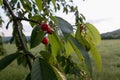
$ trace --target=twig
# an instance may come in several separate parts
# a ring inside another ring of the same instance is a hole
[[[23,20],[28,21],[39,24],[40,22],[33,20],[30,19],[17,17],[18,20]]]
[[[3,3],[6,8],[7,6],[7,8],[9,12],[12,16],[14,18],[16,18],[15,14],[13,13],[12,9],[7,0],[3,0]]]

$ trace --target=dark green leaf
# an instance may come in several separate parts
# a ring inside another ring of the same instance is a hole
[[[29,0],[20,0],[22,5],[24,9],[28,12],[32,10],[32,8],[31,4]]]
[[[52,0],[52,3],[54,7],[55,12],[56,10],[56,0]]]
[[[69,36],[73,31],[73,29],[72,25],[65,20],[59,17],[56,17],[58,21],[58,25],[62,31],[65,36]]]
[[[31,80],[58,80],[56,75],[53,69],[50,64],[49,64],[42,59],[38,58],[36,58],[32,65],[31,78]]]
[[[66,7],[63,8],[63,14],[65,11],[67,15],[68,13],[68,8]]]
[[[41,51],[40,53],[45,60],[48,61],[49,61],[49,59],[51,55],[52,54],[46,51]]]
[[[58,21],[56,17],[52,15],[50,17],[57,25],[58,23]]]
[[[86,20],[85,16],[82,14],[80,14],[84,20]]]
[[[42,6],[43,1],[41,0],[35,0],[39,10],[40,10],[41,12],[42,8],[43,4]]]
[[[18,53],[13,53],[15,54],[11,54],[5,57],[0,60],[0,71],[9,65],[12,61],[16,59],[19,55]]]
[[[17,64],[20,65],[24,66],[25,68],[27,65],[27,63],[25,55],[22,53],[23,54],[18,57],[17,58]]]
[[[83,60],[84,60],[88,70],[89,70],[91,77],[92,75],[92,68],[90,58],[87,52],[86,50],[85,52],[85,50],[81,43],[78,42],[78,40],[71,36],[69,42],[70,40],[71,45],[72,43],[73,48],[76,52],[77,54],[81,59],[82,62]],[[84,67],[85,67],[84,63],[82,63]],[[81,53],[83,55],[81,57]],[[83,59],[82,61],[82,57],[83,56]],[[86,70],[86,69],[85,68],[85,70]]]
[[[26,78],[25,80],[31,80],[31,74],[29,73]]]
[[[31,35],[30,46],[32,48],[33,48],[39,45],[41,42],[44,36],[44,32],[40,29],[40,26],[36,26],[33,30]]]
[[[57,4],[57,9],[60,10],[60,6],[61,5]]]
[[[17,8],[20,8],[20,3],[18,1]]]
[[[10,40],[10,44],[11,43],[14,41],[15,37],[13,35]]]
[[[92,24],[88,23],[85,24],[85,25],[87,28],[87,34],[90,40],[96,45],[98,45],[100,43],[101,39],[100,35],[98,31]]]
[[[44,19],[39,15],[33,15],[35,16],[31,16],[30,19],[33,20],[37,21],[41,23]],[[36,24],[37,23],[30,22],[30,23],[33,28]]]

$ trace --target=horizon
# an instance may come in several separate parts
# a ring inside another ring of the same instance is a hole
[[[119,30],[120,30],[120,28],[112,31],[109,31],[104,33],[100,33],[100,35],[103,34],[113,32]],[[6,35],[3,37],[12,37],[12,35]],[[26,35],[26,37],[32,36],[30,35]]]

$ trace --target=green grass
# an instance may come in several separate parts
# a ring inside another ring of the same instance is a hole
[[[13,62],[3,70],[0,72],[0,80],[24,80],[28,73],[29,72],[27,68],[26,70],[23,66],[18,66],[17,63],[16,59],[14,62]],[[15,45],[11,44],[13,45],[7,44],[5,46],[4,44],[6,51],[7,49],[7,54],[4,55],[6,55],[10,54],[15,53],[17,49],[16,49]],[[2,57],[3,57],[3,56],[2,55]]]
[[[103,68],[102,69],[102,73],[98,73],[97,69],[94,67],[94,74],[95,80],[120,80],[120,40],[103,40],[101,43],[101,44],[98,48],[102,58],[102,62]]]
[[[0,80],[25,80],[26,76],[28,75],[29,71],[28,67],[26,67],[26,68],[21,65],[19,65],[21,66],[17,65],[17,61],[16,60],[14,61],[8,66],[4,69],[5,70],[0,71]],[[4,45],[6,50],[7,50],[7,54],[5,55],[8,55],[12,53],[15,53],[17,49],[15,45],[14,44],[10,45],[11,44],[6,44]],[[31,51],[34,55],[38,55],[37,54],[39,51],[44,49],[43,45],[42,45],[40,46],[39,46],[35,48],[31,49]],[[3,56],[0,57],[0,58],[1,59]]]
[[[120,80],[120,40],[102,40],[102,41],[100,45],[99,47],[98,45],[98,48],[102,58],[102,64],[103,66],[102,71],[103,72],[99,73],[94,63],[93,62],[93,67],[94,73],[93,71],[94,76],[94,79],[97,80]],[[18,66],[15,60],[12,64],[11,64],[6,68],[2,71],[0,73],[0,80],[24,80],[27,75],[29,72],[29,70],[28,69],[23,67],[24,66]],[[7,49],[8,55],[9,53],[13,53],[17,50],[16,49],[15,45],[12,45],[6,44],[5,47]],[[39,46],[31,50],[33,54],[37,55],[37,51],[38,52],[44,48]]]

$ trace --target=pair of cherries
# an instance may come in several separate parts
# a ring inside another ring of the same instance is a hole
[[[53,28],[51,28],[47,23],[43,23],[40,25],[42,30],[49,34],[52,34],[54,32]],[[47,45],[49,42],[49,41],[48,37],[45,36],[42,41],[43,44]]]

